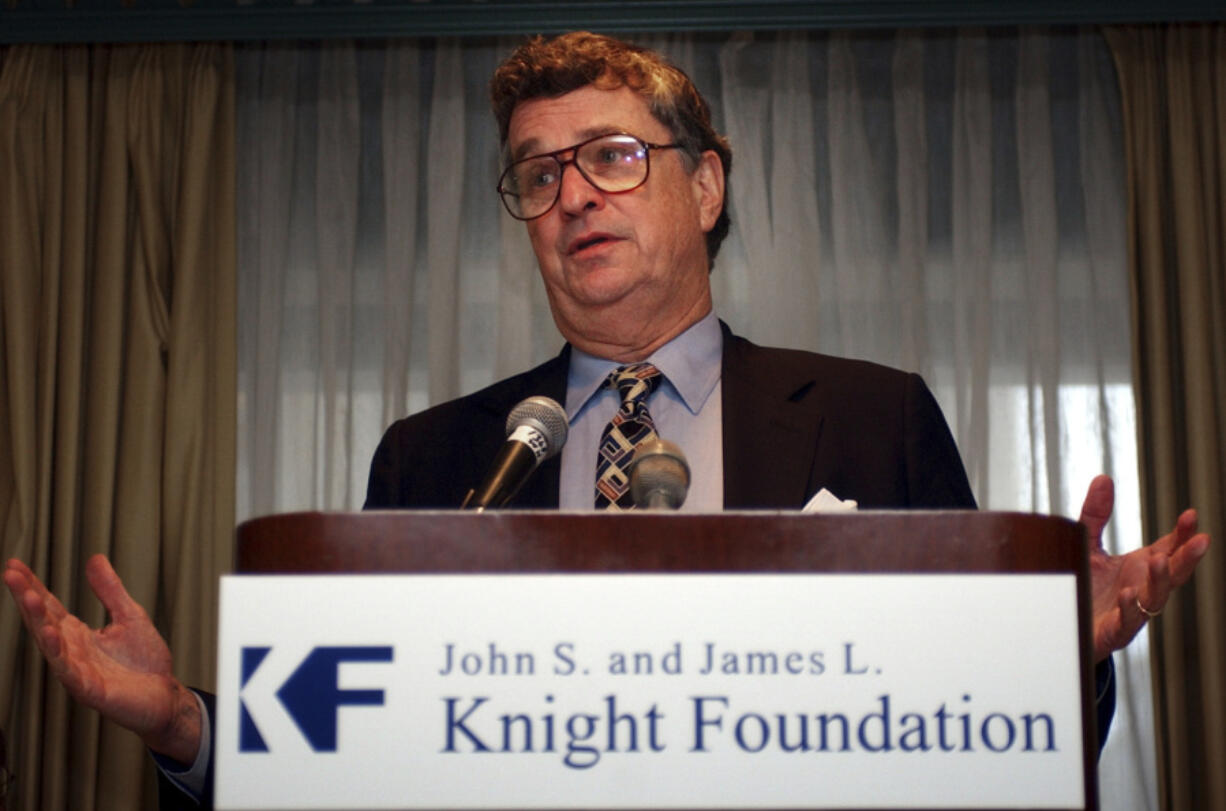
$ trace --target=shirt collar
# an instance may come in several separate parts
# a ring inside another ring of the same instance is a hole
[[[722,333],[714,310],[654,352],[647,360],[655,365],[666,378],[664,385],[672,388],[692,414],[698,414],[720,379],[722,358]],[[610,371],[623,364],[594,356],[572,347],[568,377],[566,400],[567,416],[572,423],[599,390]]]

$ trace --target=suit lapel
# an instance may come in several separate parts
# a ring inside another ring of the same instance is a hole
[[[812,494],[808,492],[823,421],[820,414],[815,414],[810,395],[817,382],[810,372],[790,362],[786,353],[770,352],[734,335],[722,324],[724,335],[722,380],[724,505],[726,509],[769,508],[798,510]]]
[[[766,350],[734,335],[723,322],[722,379],[724,503],[726,509],[774,508],[797,509],[808,499],[822,425],[821,414],[815,414],[810,395],[817,382],[808,368],[789,362],[787,353]],[[557,357],[515,379],[515,385],[501,388],[478,403],[489,420],[501,428],[512,406],[528,396],[543,394],[565,403],[570,348],[568,344]],[[519,509],[557,509],[559,502],[561,460],[559,454],[543,463],[510,505]]]

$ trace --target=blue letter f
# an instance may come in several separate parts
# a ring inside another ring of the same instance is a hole
[[[381,689],[343,690],[338,687],[338,670],[340,662],[392,662],[394,650],[389,646],[367,647],[316,647],[277,691],[277,696],[315,751],[320,752],[335,752],[337,748],[338,713],[340,705],[383,705],[385,692]]]

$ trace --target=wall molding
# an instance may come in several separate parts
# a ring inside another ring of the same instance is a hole
[[[616,34],[688,30],[695,31],[982,26],[1005,25],[1205,21],[1226,19],[1226,4],[1218,0],[1077,0],[842,0],[838,2],[714,0],[579,0],[570,2],[515,0],[331,0],[323,3],[298,0],[111,0],[75,0],[69,9],[63,0],[0,0],[0,43],[193,41],[522,35],[584,28]]]

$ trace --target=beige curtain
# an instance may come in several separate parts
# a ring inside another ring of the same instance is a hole
[[[220,45],[21,47],[0,50],[0,463],[0,523],[4,556],[25,559],[74,612],[96,626],[105,620],[83,577],[84,561],[98,551],[109,555],[135,598],[147,607],[171,644],[180,676],[194,684],[212,684],[215,637],[215,584],[232,557],[235,395],[234,111],[232,50]],[[0,719],[9,737],[10,765],[17,777],[9,808],[45,811],[152,807],[150,763],[136,737],[73,705],[49,675],[5,595],[0,617]]]
[[[1106,32],[1117,63],[1122,92],[1129,185],[1129,252],[1133,280],[1139,449],[1141,462],[1144,521],[1149,538],[1166,532],[1182,509],[1193,505],[1216,543],[1190,583],[1172,600],[1163,617],[1152,624],[1160,787],[1160,797],[1166,809],[1226,809],[1226,632],[1226,436],[1226,26],[1219,24],[1113,28]]]

